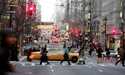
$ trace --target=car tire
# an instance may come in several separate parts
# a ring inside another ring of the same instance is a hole
[[[77,57],[72,57],[71,61],[73,62],[71,63],[75,63],[79,60],[78,59]]]
[[[83,64],[85,64],[85,61],[83,61]]]

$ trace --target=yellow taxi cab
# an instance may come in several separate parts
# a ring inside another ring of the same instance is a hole
[[[57,49],[54,49],[48,50],[47,57],[48,55],[48,60],[51,61],[60,61],[64,59],[63,55],[64,57],[64,53],[62,49],[61,50],[56,48]],[[79,57],[79,53],[76,51],[72,49],[69,53],[69,57],[70,61],[73,61],[71,62],[76,63],[78,61]],[[31,54],[29,58],[31,59],[29,60],[40,60],[41,55],[42,56],[40,52],[41,51],[36,51],[38,52],[31,52]]]

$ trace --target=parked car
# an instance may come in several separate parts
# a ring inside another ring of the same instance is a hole
[[[118,55],[118,52],[113,49],[108,50],[110,51],[110,56],[114,57]],[[106,56],[106,52],[103,52],[103,56]]]

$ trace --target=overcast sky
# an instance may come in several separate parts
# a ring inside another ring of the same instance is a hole
[[[41,19],[42,22],[53,22],[55,18],[55,13],[56,15],[55,11],[56,13],[56,0],[40,0],[41,8],[41,12],[42,10],[41,14],[42,18]]]

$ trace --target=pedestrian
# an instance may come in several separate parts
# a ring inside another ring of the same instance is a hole
[[[47,53],[48,53],[47,49],[47,45],[46,44],[43,48],[42,46],[41,53],[40,64],[41,66],[43,62],[47,62],[45,63],[49,64],[48,59]]]
[[[31,62],[33,60],[29,58],[31,57],[30,56],[32,52],[34,49],[30,48],[27,53],[27,61]]]
[[[116,62],[115,65],[116,65],[120,62],[121,62],[123,67],[125,67],[124,60],[125,62],[125,52],[123,48],[118,48],[118,52],[119,58]]]
[[[19,53],[17,45],[18,44],[12,46],[12,48],[11,59],[10,57],[11,61],[19,61],[18,56]]]
[[[110,51],[110,49],[106,47],[106,51],[105,49],[106,53],[106,56],[105,61],[108,62],[110,61],[111,63]]]
[[[96,53],[97,51],[97,63],[101,63],[102,61],[102,53],[103,51],[100,45],[99,48],[98,46]]]
[[[17,39],[16,34],[14,32],[10,31],[6,30],[8,31],[1,31],[0,34],[0,74],[3,74],[7,72],[14,72],[15,70],[15,66],[14,68],[13,64],[12,64],[8,61],[11,61],[13,56],[12,54],[16,49],[17,51],[16,47],[14,50],[13,48],[15,44],[16,46]]]
[[[62,64],[64,62],[62,61],[67,61],[69,66],[70,65],[71,65],[69,58],[69,49],[71,49],[66,47],[66,42],[64,42],[64,47],[63,45],[64,52],[64,56],[63,54],[64,59],[59,63]]]
[[[94,50],[93,44],[91,42],[90,47],[89,54],[91,57]]]

